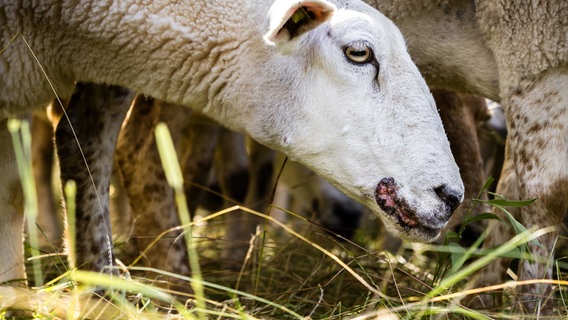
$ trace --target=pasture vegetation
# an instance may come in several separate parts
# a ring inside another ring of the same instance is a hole
[[[192,278],[168,274],[163,271],[136,266],[118,265],[120,276],[111,276],[69,269],[65,255],[42,255],[37,249],[37,239],[31,237],[26,241],[28,278],[32,289],[13,291],[18,294],[11,310],[1,307],[0,318],[26,319],[290,319],[518,319],[521,315],[514,310],[506,298],[502,308],[495,310],[473,310],[462,306],[459,299],[482,293],[511,292],[516,282],[509,282],[489,288],[471,288],[467,285],[478,270],[499,256],[528,257],[523,245],[530,241],[538,241],[538,237],[551,230],[526,230],[508,214],[507,207],[530,205],[531,201],[509,201],[498,196],[487,202],[507,215],[506,223],[516,230],[517,236],[498,248],[483,250],[479,245],[490,230],[486,230],[470,248],[459,245],[460,232],[449,233],[443,245],[404,243],[393,254],[382,248],[391,246],[385,231],[378,231],[380,225],[375,217],[367,217],[353,241],[339,240],[308,219],[282,209],[289,221],[283,223],[266,214],[235,206],[191,222],[187,213],[179,168],[165,128],[159,127],[157,137],[170,184],[178,191],[177,198],[191,260]],[[251,246],[245,262],[240,270],[226,269],[219,257],[224,244],[223,217],[240,209],[264,217],[266,223],[251,240]],[[24,189],[33,190],[29,150],[29,135],[25,124],[11,123],[16,150],[20,160],[21,176],[25,178]],[[557,252],[555,282],[557,290],[555,297],[556,317],[567,317],[566,269],[561,249]],[[155,275],[171,276],[185,281],[192,290],[191,294],[163,289],[165,285]],[[32,192],[26,192],[26,213],[32,216],[37,208]],[[69,220],[73,219],[73,185],[65,187],[69,205]],[[465,225],[480,219],[497,219],[488,213],[475,218],[466,218]],[[492,181],[488,180],[480,198]],[[69,231],[72,248],[73,230]],[[35,231],[35,226],[28,223],[28,227]],[[96,295],[105,291],[105,298]],[[523,315],[527,320],[536,316]],[[122,249],[118,243],[117,253]]]

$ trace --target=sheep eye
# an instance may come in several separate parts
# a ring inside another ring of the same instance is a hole
[[[363,64],[371,62],[373,59],[373,52],[366,43],[362,42],[356,42],[349,45],[344,48],[344,53],[347,58],[352,62],[358,64]]]

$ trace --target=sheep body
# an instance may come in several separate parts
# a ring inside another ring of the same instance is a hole
[[[501,91],[505,93],[513,89],[523,79],[536,76],[553,68],[565,66],[568,61],[568,3],[559,0],[541,1],[533,3],[517,3],[509,1],[490,1],[482,0],[476,2],[477,18],[488,45],[495,54],[501,78]]]
[[[254,31],[260,32],[260,26],[252,22],[266,20],[259,14],[267,10],[247,10],[247,15],[242,13],[247,2],[241,3],[237,2],[221,6],[213,2],[192,2],[191,8],[155,2],[137,5],[130,2],[100,1],[90,4],[86,1],[75,6],[43,1],[41,7],[26,7],[18,3],[10,2],[4,4],[5,15],[0,24],[4,26],[3,40],[19,34],[0,57],[5,66],[0,84],[10,94],[2,98],[0,111],[4,116],[20,114],[25,110],[48,104],[55,95],[44,77],[48,77],[59,96],[71,96],[75,80],[110,83],[129,87],[153,96],[161,96],[193,106],[207,101],[210,79],[224,79],[222,72],[239,74],[237,70],[230,70],[231,66],[246,68],[248,59],[242,59],[237,63],[229,63],[242,54],[247,54],[251,45],[244,45],[245,40],[255,41]],[[149,87],[146,79],[141,79],[141,74],[153,74],[155,79]],[[215,25],[226,26],[219,30],[207,27],[216,21],[224,21]],[[22,10],[29,10],[32,14],[22,16]],[[258,43],[262,39],[256,39],[256,46],[265,47]],[[38,67],[39,63],[45,71],[45,76]],[[182,96],[188,91],[192,91],[191,96]],[[251,18],[237,21],[237,17]],[[184,26],[175,20],[183,20]],[[31,52],[37,56],[37,62]],[[29,49],[23,40],[29,44]]]

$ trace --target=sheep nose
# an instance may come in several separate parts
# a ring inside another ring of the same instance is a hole
[[[443,185],[434,189],[434,190],[438,197],[446,204],[448,211],[448,219],[460,204],[463,198],[463,192],[453,190],[447,187],[447,185]]]

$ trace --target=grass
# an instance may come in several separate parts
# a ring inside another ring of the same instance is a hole
[[[463,247],[456,241],[462,232],[450,233],[446,242],[438,246],[404,242],[399,252],[393,253],[383,250],[381,244],[390,241],[383,231],[376,233],[379,224],[374,216],[369,216],[353,241],[340,241],[308,219],[282,209],[289,219],[285,223],[259,212],[237,206],[204,217],[198,222],[190,220],[186,212],[180,172],[166,128],[160,127],[157,135],[168,180],[177,192],[177,201],[186,238],[192,275],[187,277],[141,266],[119,266],[120,278],[68,268],[65,255],[40,255],[33,225],[28,223],[32,235],[27,242],[27,269],[33,285],[30,289],[0,287],[0,318],[46,319],[282,319],[518,319],[521,315],[515,314],[506,298],[504,307],[493,310],[472,310],[461,305],[459,300],[468,295],[503,292],[510,294],[515,286],[526,285],[528,282],[508,282],[485,288],[471,288],[467,283],[481,268],[500,256],[522,257],[525,244],[552,230],[527,230],[512,218],[506,208],[530,205],[530,201],[521,202],[511,201],[498,197],[485,203],[504,212],[518,235],[501,246],[489,250],[480,248],[479,244],[488,231],[470,247]],[[223,237],[224,217],[240,210],[264,218],[267,223],[254,237],[263,241],[253,241],[243,268],[238,270],[227,269],[219,257],[225,242]],[[11,125],[23,177],[30,179],[29,144],[25,123]],[[558,288],[556,296],[557,317],[567,317],[565,290],[567,285],[564,258],[556,261],[556,280],[535,280],[528,283],[551,282]],[[193,293],[171,291],[155,281],[157,274],[184,281]],[[37,207],[32,193],[26,195],[26,213],[30,222]],[[73,185],[65,187],[69,205],[73,203]],[[105,297],[98,297],[96,288],[105,288]],[[493,220],[497,217],[485,213],[481,218]],[[475,222],[475,218],[469,218],[468,223]]]

